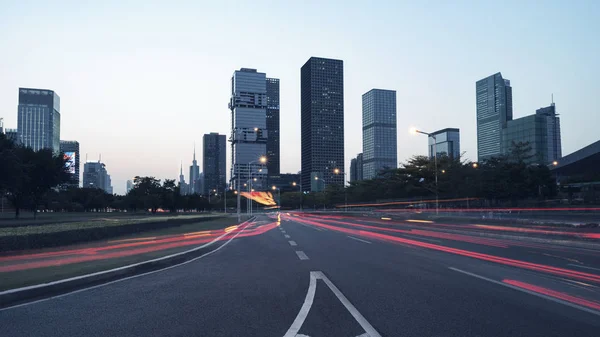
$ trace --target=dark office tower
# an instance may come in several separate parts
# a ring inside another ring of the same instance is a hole
[[[547,163],[551,163],[554,161],[558,161],[562,156],[561,130],[560,127],[560,118],[556,112],[556,107],[554,101],[550,106],[541,108],[535,111],[538,118],[543,120],[542,125],[544,125],[546,130],[546,147],[544,156]]]
[[[280,173],[280,80],[273,78],[266,78],[267,103],[266,116],[266,127],[269,133],[266,146],[267,152],[267,163],[266,165],[270,176],[278,176]]]
[[[396,116],[396,91],[379,89],[373,89],[362,95],[363,165],[363,179],[374,179],[382,169],[390,168],[397,168],[397,139]]]
[[[96,188],[101,189],[110,194],[113,192],[111,180],[110,176],[107,171],[105,164],[99,161],[97,162],[87,162],[84,164],[83,183],[83,188]]]
[[[215,190],[220,194],[226,186],[226,136],[215,133],[211,133],[203,135],[203,172],[204,176],[203,191],[203,195],[208,195],[210,191]]]
[[[19,88],[18,121],[18,141],[24,146],[29,147],[36,151],[45,148],[49,148],[58,153],[60,149],[60,98],[54,91],[41,89]]]
[[[76,141],[60,140],[60,151],[64,154],[66,161],[67,170],[71,175],[73,181],[67,185],[74,187],[79,187],[80,175],[80,147],[78,142]]]
[[[488,77],[476,82],[477,147],[478,151],[478,162],[504,153],[503,144],[503,133],[502,129],[506,128],[507,122],[513,119],[512,94],[512,89],[510,85],[510,81],[502,77],[501,73],[497,73]]]
[[[343,60],[338,60],[312,57],[301,67],[301,116],[302,188],[306,191],[319,191],[329,184],[337,184],[342,185],[344,181],[344,98],[343,71]],[[339,174],[335,173],[338,168]]]

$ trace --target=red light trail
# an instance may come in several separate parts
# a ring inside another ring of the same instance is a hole
[[[573,303],[597,310],[600,310],[600,303],[584,299],[553,290],[534,285],[527,283],[515,280],[508,279],[504,279],[502,282],[524,289],[537,293],[556,298]]]

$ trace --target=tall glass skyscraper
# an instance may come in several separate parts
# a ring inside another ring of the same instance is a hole
[[[231,172],[232,186],[237,190],[244,190],[243,186],[251,177],[258,179],[252,183],[254,190],[266,189],[266,179],[268,171],[265,165],[260,163],[259,158],[267,155],[267,148],[268,132],[266,122],[267,99],[266,74],[259,72],[255,69],[243,68],[234,72],[231,81],[231,95],[229,106],[232,116],[231,123]],[[237,186],[239,174],[240,187]]]
[[[510,81],[502,77],[501,73],[497,73],[476,82],[477,138],[478,161],[480,161],[503,154],[503,133],[502,129],[506,127],[507,122],[513,119],[512,94],[512,89],[510,85]]]
[[[266,112],[266,127],[269,133],[266,146],[267,154],[267,168],[270,176],[278,176],[280,173],[280,89],[280,80],[275,78],[267,78],[266,81],[267,103]]]
[[[24,88],[19,88],[18,121],[18,142],[24,146],[29,147],[36,151],[45,148],[51,149],[57,153],[60,151],[60,98],[55,92],[51,90]]]
[[[203,172],[204,176],[203,191],[203,195],[208,195],[210,191],[216,189],[220,194],[226,186],[226,137],[217,133],[211,133],[203,135]]]
[[[344,185],[344,92],[343,61],[316,57],[311,57],[301,68],[301,168],[302,190],[307,191],[321,191],[326,185],[333,184]],[[335,173],[337,168],[339,170],[338,174]]]
[[[397,136],[396,95],[396,91],[379,89],[373,89],[362,95],[362,113],[363,135],[363,166],[362,179],[366,180],[375,178],[380,170],[387,168],[397,168]]]

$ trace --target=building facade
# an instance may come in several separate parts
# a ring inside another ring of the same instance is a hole
[[[389,168],[397,168],[397,160],[396,91],[391,90],[373,89],[362,95],[362,103],[363,163],[362,174],[364,179],[374,179],[382,169]]]
[[[105,164],[99,161],[97,162],[87,162],[84,164],[83,183],[83,188],[98,188],[103,190],[107,193],[112,194],[112,187],[110,175],[107,172]]]
[[[446,155],[453,159],[460,159],[460,130],[457,128],[447,128],[431,133],[428,139],[428,148],[429,158],[433,158],[437,147],[437,156]]]
[[[203,194],[206,195],[212,190],[223,191],[226,186],[226,137],[217,133],[211,133],[203,135],[203,171],[204,177],[203,190]]]
[[[513,119],[512,90],[509,80],[503,78],[500,72],[476,82],[476,105],[477,127],[477,139],[478,161],[485,160],[503,154],[503,130],[509,121]]]
[[[513,144],[524,143],[528,143],[531,149],[528,157],[532,157],[526,162],[547,165],[559,160],[562,156],[560,133],[560,121],[555,109],[555,105],[544,108],[538,109],[535,114],[519,118],[508,122],[507,126],[503,131],[505,153],[509,154],[512,148]]]
[[[269,134],[266,145],[267,161],[266,165],[269,173],[269,175],[279,175],[280,171],[280,80],[275,78],[267,78],[266,81],[267,105],[266,110],[266,127]]]
[[[133,181],[131,180],[127,180],[126,183],[126,194],[128,194],[134,187]]]
[[[278,188],[282,192],[300,192],[300,174],[287,173],[283,173],[278,175],[273,175],[269,177],[269,186],[273,192],[273,186],[275,186],[275,192]]]
[[[344,87],[343,64],[342,60],[312,57],[301,67],[301,161],[302,187],[304,191],[320,191],[328,184],[344,185]],[[339,174],[333,173],[336,169],[340,170]]]
[[[16,129],[7,128],[5,129],[4,130],[6,139],[10,140],[15,143],[19,143],[18,138],[18,130]]]
[[[18,119],[18,142],[23,145],[31,148],[35,151],[45,148],[48,148],[57,154],[60,150],[60,98],[55,92],[51,90],[24,88],[19,88]]]
[[[79,142],[75,141],[64,140],[60,140],[60,152],[64,154],[66,161],[67,168],[69,172],[72,176],[72,181],[69,185],[73,187],[79,187],[80,179],[80,147]]]
[[[267,97],[267,87],[266,73],[258,73],[256,69],[242,68],[233,74],[231,81],[231,95],[229,106],[231,113],[231,170],[230,174],[232,187],[237,190],[244,190],[243,186],[251,177],[256,179],[252,185],[255,190],[266,190],[268,170],[260,158],[267,155],[267,143],[269,134],[266,123]]]

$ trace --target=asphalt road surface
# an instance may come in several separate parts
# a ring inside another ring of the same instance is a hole
[[[240,228],[215,245],[215,250],[208,255],[180,266],[41,301],[0,310],[1,336],[273,336],[297,337],[456,336],[600,336],[600,241],[593,235],[586,236],[552,229],[531,227],[523,230],[481,225],[458,225],[423,222],[399,222],[376,219],[291,213],[282,215],[279,224],[276,216],[259,216],[254,223]]]

